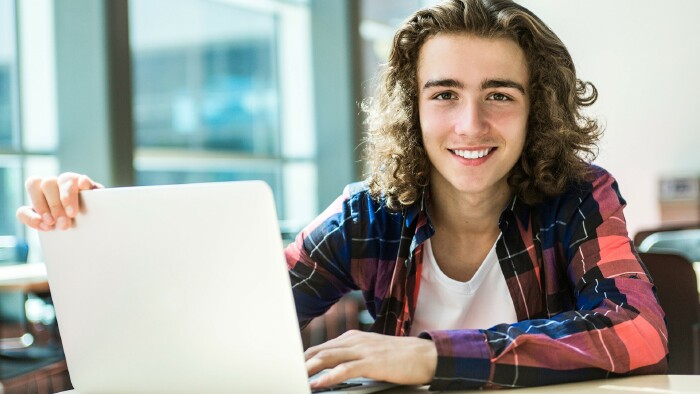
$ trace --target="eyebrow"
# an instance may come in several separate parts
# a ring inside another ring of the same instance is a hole
[[[506,79],[487,79],[482,82],[481,87],[482,90],[492,88],[513,88],[519,90],[522,94],[526,94],[525,87],[521,84],[512,80]],[[445,79],[432,79],[427,81],[423,86],[424,90],[429,88],[436,87],[459,88],[464,88],[464,84],[459,81],[454,79],[447,78]]]
[[[524,96],[526,93],[524,86],[521,84],[512,80],[504,79],[487,79],[482,82],[481,89],[496,88],[513,88],[519,90]]]
[[[462,83],[454,79],[431,79],[424,84],[423,89],[426,89],[434,87],[444,87],[459,88],[463,88],[464,86]]]

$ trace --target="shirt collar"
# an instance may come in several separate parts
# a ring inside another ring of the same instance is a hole
[[[530,206],[526,204],[523,200],[514,194],[509,203],[503,211],[499,220],[499,227],[503,230],[504,218],[504,214],[509,211],[518,221],[523,227],[523,229],[527,231],[529,226]]]
[[[428,188],[423,186],[421,193],[420,200],[406,208],[405,207],[404,222],[404,227],[409,228],[415,225],[417,220],[419,220],[419,215],[423,214],[427,214],[427,202]]]
[[[427,187],[422,187],[421,194],[419,201],[406,208],[404,215],[405,216],[404,223],[405,229],[411,232],[412,239],[410,247],[411,253],[421,244],[427,239],[431,237],[434,233],[434,229],[430,219],[429,214],[427,209],[430,196]]]

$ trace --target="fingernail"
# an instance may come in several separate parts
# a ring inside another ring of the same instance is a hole
[[[54,220],[52,216],[48,213],[46,213],[42,216],[43,222],[48,225],[49,225],[53,224]]]
[[[42,221],[39,225],[39,228],[44,231],[48,231],[50,230],[50,226],[43,222]]]
[[[69,217],[73,217],[74,215],[74,210],[72,206],[69,206],[64,209]]]

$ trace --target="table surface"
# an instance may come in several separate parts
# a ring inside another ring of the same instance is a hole
[[[640,376],[607,379],[539,387],[516,389],[512,394],[543,393],[589,394],[593,393],[610,394],[653,393],[673,394],[678,393],[700,393],[700,375],[646,375]],[[381,393],[389,394],[423,394],[431,392],[425,387],[398,387]],[[481,390],[468,390],[466,391],[450,391],[449,393],[461,394],[474,393],[485,393]]]
[[[700,375],[646,375],[640,376],[608,379],[555,385],[549,386],[518,389],[512,392],[513,394],[542,393],[588,394],[595,393],[609,394],[654,393],[672,394],[677,393],[700,393]],[[430,393],[427,386],[415,387],[407,387],[403,386],[381,392],[385,394],[421,394]],[[465,391],[452,391],[444,393],[456,394],[484,393],[484,390],[469,390]],[[70,390],[62,393],[79,394],[78,390]]]

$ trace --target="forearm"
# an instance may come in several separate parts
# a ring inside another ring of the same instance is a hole
[[[664,373],[666,369],[666,342],[663,315],[654,298],[649,281],[636,279],[620,278],[598,283],[597,287],[588,288],[581,298],[594,298],[589,292],[600,295],[597,307],[591,310],[570,311],[545,319],[523,321],[510,325],[501,325],[485,330],[436,331],[421,334],[434,340],[438,354],[437,368],[431,389],[442,390],[497,386],[514,387],[543,385],[593,379],[625,374],[646,373]],[[612,301],[617,298],[625,300],[624,304]],[[603,298],[606,289],[610,298]]]

